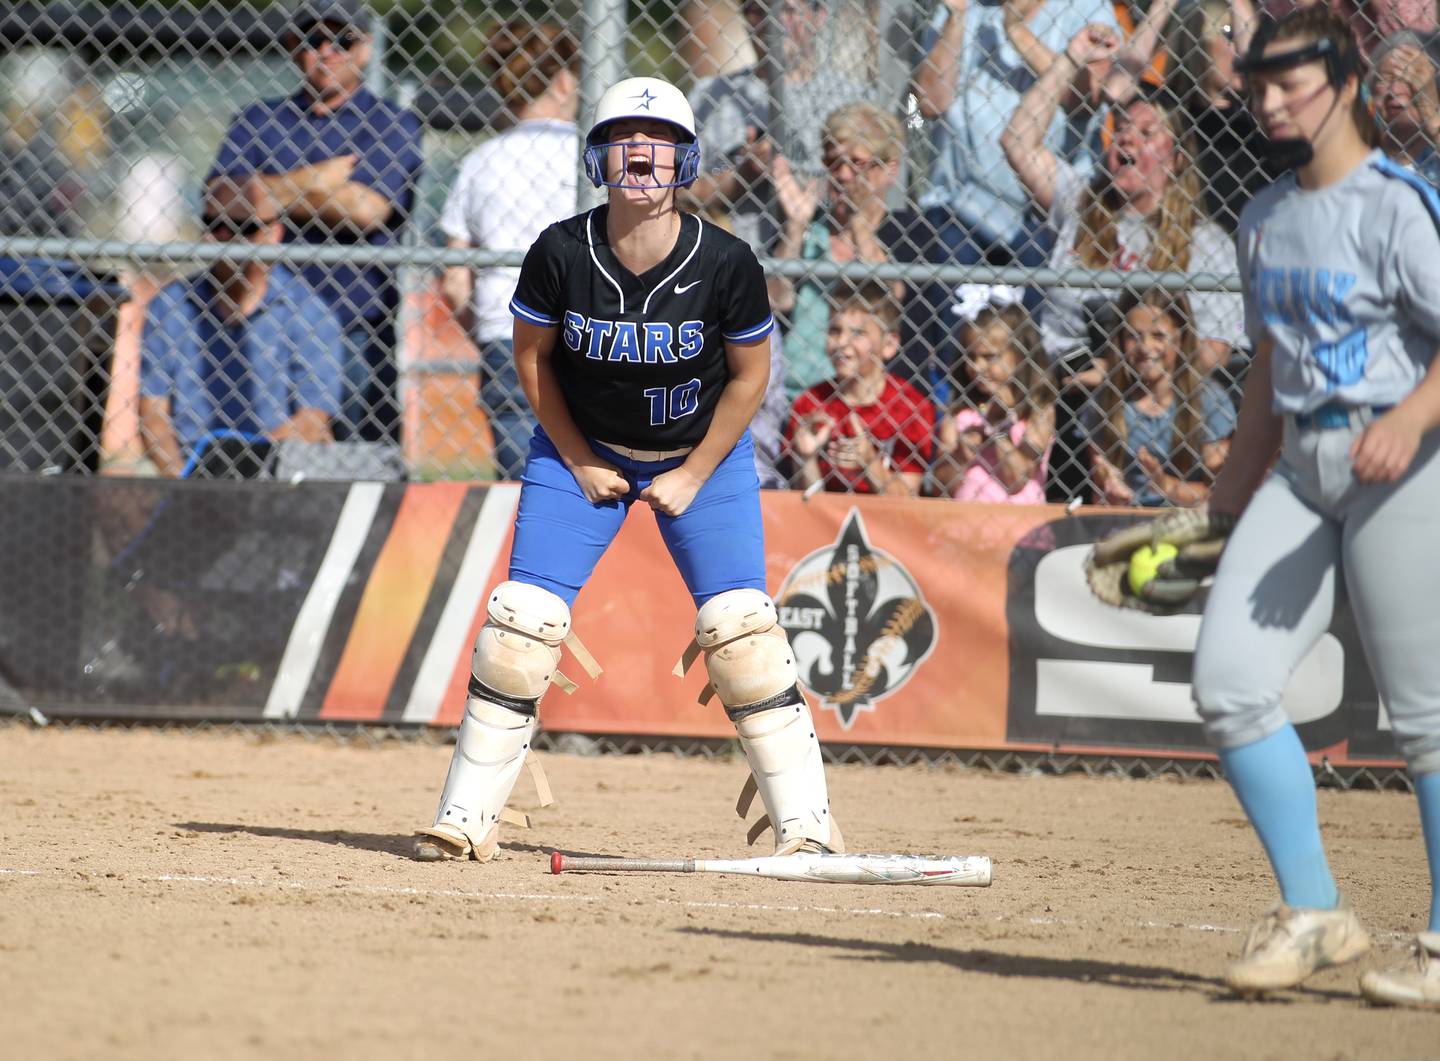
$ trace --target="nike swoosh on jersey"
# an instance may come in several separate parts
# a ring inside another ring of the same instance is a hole
[[[698,280],[683,286],[677,283],[673,289],[674,293],[678,295],[682,294],[703,282],[703,280]]]

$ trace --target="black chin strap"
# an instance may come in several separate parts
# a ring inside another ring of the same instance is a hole
[[[1281,170],[1286,171],[1302,167],[1308,164],[1314,157],[1314,147],[1312,142],[1301,137],[1274,139],[1266,136],[1261,147],[1267,161]],[[1330,89],[1333,93],[1333,100],[1317,131],[1322,130],[1330,121],[1340,103],[1340,92],[1328,83],[1298,106],[1308,106],[1320,93]]]
[[[1310,141],[1300,138],[1273,139],[1266,137],[1260,147],[1266,161],[1282,172],[1304,167],[1314,158],[1314,148]]]

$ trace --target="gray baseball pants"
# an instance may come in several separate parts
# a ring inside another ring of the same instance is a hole
[[[1408,472],[1394,484],[1364,484],[1354,478],[1348,450],[1365,425],[1358,414],[1347,428],[1301,429],[1287,417],[1279,463],[1253,497],[1226,547],[1206,604],[1194,661],[1193,689],[1208,738],[1219,748],[1242,747],[1271,735],[1286,723],[1281,696],[1293,671],[1330,624],[1334,606],[1337,565],[1342,572],[1364,648],[1399,749],[1414,775],[1440,772],[1440,455],[1440,430],[1426,435]]]

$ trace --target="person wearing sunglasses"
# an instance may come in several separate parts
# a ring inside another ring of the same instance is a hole
[[[364,88],[364,72],[371,58],[370,17],[361,0],[304,0],[295,10],[286,41],[301,77],[300,90],[288,97],[257,102],[241,110],[228,128],[206,181],[207,187],[256,175],[278,211],[286,243],[388,246],[399,242],[410,215],[423,162],[419,117]],[[396,318],[400,299],[393,267],[316,264],[302,268],[302,276],[332,307],[342,326],[344,349],[344,394],[334,425],[336,439],[399,443],[400,423],[396,353]]]
[[[245,477],[258,472],[269,444],[287,439],[318,443],[331,440],[330,419],[338,410],[342,353],[339,323],[333,311],[304,281],[282,264],[221,258],[203,272],[168,283],[149,304],[142,336],[140,419],[145,453],[163,477]],[[207,195],[202,219],[209,239],[225,245],[274,245],[283,238],[279,215],[259,179],[218,182]]]
[[[886,263],[906,258],[901,243],[915,231],[909,210],[892,217],[886,198],[898,179],[905,141],[901,119],[878,106],[864,101],[844,105],[827,115],[821,133],[824,178],[810,179],[794,170],[784,158],[775,159],[774,173],[784,216],[784,228],[773,252],[776,258],[818,261]],[[833,378],[828,336],[831,322],[830,285],[811,279],[792,280],[776,276],[770,282],[772,308],[788,317],[789,329],[785,332],[787,397],[792,403],[811,387]],[[915,374],[907,369],[899,373],[905,379]],[[900,299],[903,287],[893,293]]]

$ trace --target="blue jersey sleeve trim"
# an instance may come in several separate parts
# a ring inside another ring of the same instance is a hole
[[[1417,192],[1436,226],[1440,230],[1440,193],[1416,172],[1384,156],[1373,161],[1374,167],[1384,175],[1397,179],[1407,184]]]
[[[558,318],[550,318],[523,304],[516,298],[512,298],[509,308],[513,315],[532,324],[544,327],[556,327],[560,323]]]
[[[772,331],[774,326],[773,316],[768,316],[763,322],[751,328],[735,333],[722,333],[722,339],[731,342],[744,342],[756,340],[764,337]]]

